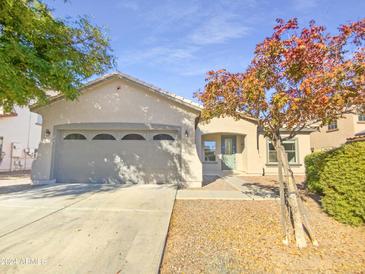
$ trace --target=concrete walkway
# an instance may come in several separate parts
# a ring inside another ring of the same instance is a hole
[[[178,190],[177,194],[176,199],[181,200],[240,200],[275,200],[279,198],[277,193],[271,189],[266,189],[246,181],[238,177],[234,176],[221,177],[226,183],[233,187],[237,191],[215,190],[193,189],[186,189]]]
[[[131,186],[109,185],[67,184],[37,187],[8,193],[0,195],[0,273],[158,273],[168,229],[169,222],[176,193],[176,187],[169,185],[143,185]]]

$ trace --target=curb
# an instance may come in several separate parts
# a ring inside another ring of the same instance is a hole
[[[167,241],[169,229],[171,224],[171,218],[174,210],[176,199],[178,189],[176,185],[176,187],[175,195],[174,199],[171,212],[170,215],[168,224],[166,233],[165,234],[163,245],[162,251],[160,255],[160,258],[157,271],[156,273],[160,274],[160,271],[163,259],[166,248]]]

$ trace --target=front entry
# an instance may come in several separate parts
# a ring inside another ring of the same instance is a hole
[[[236,136],[222,136],[221,138],[221,142],[222,162],[222,170],[232,170],[236,169],[236,153],[237,149],[236,142]]]

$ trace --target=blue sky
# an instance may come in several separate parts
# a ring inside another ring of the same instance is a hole
[[[111,46],[117,61],[117,69],[154,85],[188,98],[192,98],[194,92],[204,87],[205,73],[210,70],[224,68],[234,72],[244,71],[253,56],[255,45],[271,34],[276,18],[288,18],[297,17],[302,25],[313,19],[318,23],[326,26],[329,31],[336,31],[338,25],[352,21],[358,20],[364,17],[365,5],[365,0],[295,0],[287,1],[265,0],[143,0],[69,0],[65,2],[61,0],[46,0],[56,16],[61,18],[85,15],[89,17],[92,22],[104,28],[111,40]]]

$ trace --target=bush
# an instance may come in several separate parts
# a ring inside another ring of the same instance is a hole
[[[323,195],[323,186],[320,181],[320,174],[321,174],[325,164],[326,159],[329,155],[328,154],[330,153],[322,151],[324,152],[315,152],[306,156],[305,159],[306,184],[306,188],[311,192]]]
[[[319,170],[319,178],[318,185],[322,188],[323,192],[322,204],[326,212],[331,215],[337,220],[341,222],[353,225],[360,225],[365,223],[365,142],[353,142],[355,143],[346,144],[339,148],[325,153],[326,154],[323,168]]]

